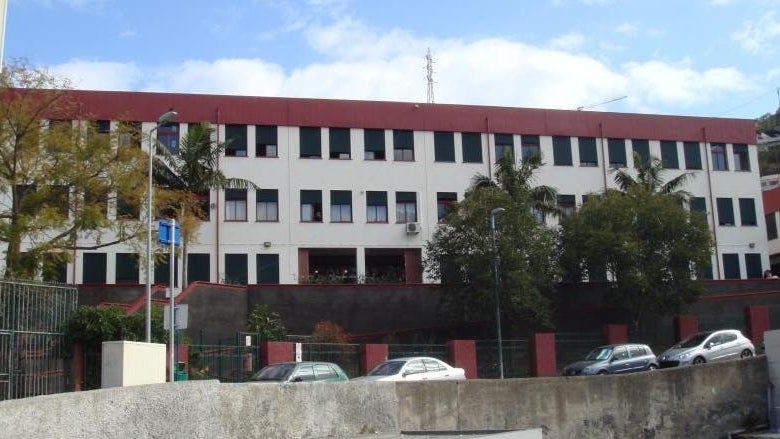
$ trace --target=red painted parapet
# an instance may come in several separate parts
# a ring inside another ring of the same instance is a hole
[[[71,378],[74,386],[73,391],[77,392],[82,390],[83,376],[84,361],[83,348],[81,344],[77,343],[73,345],[73,355],[71,365]]]
[[[694,315],[680,315],[674,317],[675,334],[676,340],[681,340],[685,338],[698,332],[699,330],[699,326],[698,317]]]
[[[462,368],[465,370],[465,375],[467,379],[473,379],[477,378],[477,366],[476,345],[474,340],[451,340],[447,342],[447,347],[450,363],[452,366]]]
[[[748,330],[748,334],[744,334],[753,342],[757,349],[762,345],[764,340],[764,332],[770,329],[769,306],[765,305],[758,305],[756,306],[749,306],[745,307],[745,316]]]
[[[295,361],[295,343],[289,342],[265,341],[261,343],[261,353],[262,351],[261,367],[271,364]]]
[[[628,335],[627,326],[623,324],[608,324],[603,326],[603,336],[607,344],[611,344],[626,343],[628,340]]]
[[[540,377],[553,376],[557,375],[556,360],[555,333],[534,333],[531,338],[531,370],[532,376]]]
[[[388,358],[388,344],[364,344],[362,348],[360,369],[361,375],[364,375],[377,365],[387,360]]]

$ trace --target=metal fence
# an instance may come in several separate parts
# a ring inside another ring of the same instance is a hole
[[[361,355],[361,344],[329,343],[301,343],[302,361],[325,361],[338,364],[344,371],[350,379],[361,375],[360,365]]]
[[[423,356],[433,357],[444,361],[448,361],[448,354],[445,344],[388,344],[388,358],[390,359],[406,357]]]
[[[502,341],[502,358],[504,365],[504,374],[505,378],[509,378],[530,377],[530,370],[529,343],[527,338],[522,339],[506,340]],[[477,376],[480,378],[500,378],[498,358],[498,349],[497,340],[477,340],[475,344],[476,345],[477,365]]]
[[[557,370],[560,370],[568,364],[578,361],[585,357],[592,349],[606,343],[602,333],[555,333]]]
[[[66,357],[64,328],[74,312],[77,304],[77,290],[72,287],[27,281],[0,280],[0,400],[11,399],[64,392],[68,381],[68,375],[64,360]]]

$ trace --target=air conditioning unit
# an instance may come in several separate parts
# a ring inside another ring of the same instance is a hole
[[[416,234],[420,233],[421,228],[419,223],[409,222],[411,223],[406,223],[406,233],[409,234]]]

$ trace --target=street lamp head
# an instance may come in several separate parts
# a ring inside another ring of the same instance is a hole
[[[158,125],[163,125],[168,123],[175,119],[177,117],[178,113],[172,109],[170,109],[170,110],[161,115],[158,119],[157,122]]]
[[[502,207],[498,207],[491,210],[491,215],[495,216],[495,215],[503,213],[506,209]]]

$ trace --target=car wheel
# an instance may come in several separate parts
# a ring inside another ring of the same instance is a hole
[[[647,371],[657,370],[657,366],[656,365],[651,363],[647,367]]]
[[[697,364],[702,364],[706,362],[706,360],[702,357],[697,357],[693,360],[692,364],[696,365]]]
[[[598,372],[598,375],[607,375],[608,373],[607,371],[603,370],[602,370]]]
[[[751,357],[753,355],[751,351],[748,349],[746,349],[741,352],[740,357],[741,358]]]

